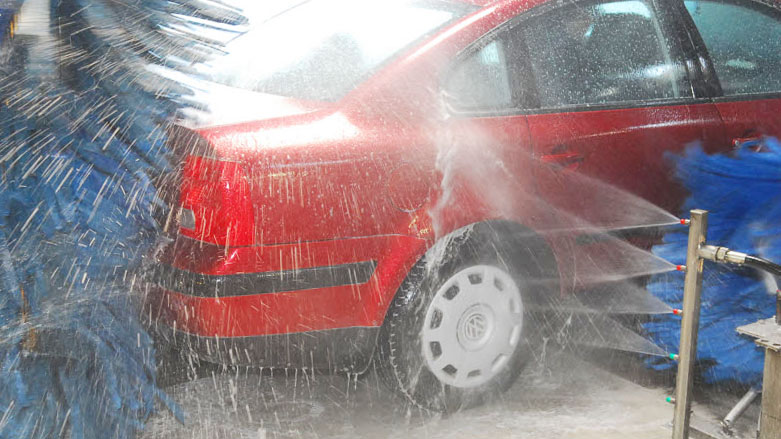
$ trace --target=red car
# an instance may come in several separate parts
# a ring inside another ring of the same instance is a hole
[[[743,0],[650,0],[588,1],[503,0],[337,1],[311,0],[273,16],[232,43],[226,58],[206,71],[217,85],[209,93],[221,97],[200,127],[176,129],[169,142],[183,162],[179,173],[169,180],[176,195],[168,223],[176,237],[160,254],[149,292],[160,324],[172,330],[176,341],[209,361],[260,366],[322,368],[359,374],[374,362],[388,383],[415,404],[432,409],[463,407],[500,393],[514,381],[546,325],[536,315],[585,284],[644,274],[647,266],[622,266],[630,249],[613,242],[580,239],[601,231],[662,224],[673,218],[653,206],[676,212],[685,194],[674,182],[664,152],[677,152],[696,142],[712,152],[726,145],[741,146],[764,134],[781,135],[781,14],[778,3]]]

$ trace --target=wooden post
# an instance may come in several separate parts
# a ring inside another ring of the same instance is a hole
[[[736,328],[738,333],[746,335],[755,339],[756,344],[765,349],[765,359],[762,398],[762,410],[760,418],[760,439],[781,439],[781,325],[776,324],[776,318],[769,318]]]
[[[765,351],[765,358],[764,375],[762,399],[762,409],[760,421],[760,439],[776,439],[781,438],[781,353],[768,347]]]

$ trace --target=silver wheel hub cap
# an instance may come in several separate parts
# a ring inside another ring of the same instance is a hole
[[[436,293],[427,311],[421,335],[423,353],[428,367],[441,382],[456,387],[464,388],[477,386],[490,381],[504,369],[520,341],[523,321],[523,305],[520,291],[516,282],[508,273],[494,266],[476,265],[462,270],[446,280]]]

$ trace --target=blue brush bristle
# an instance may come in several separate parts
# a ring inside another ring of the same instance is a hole
[[[170,157],[165,144],[167,127],[188,89],[155,76],[146,68],[150,62],[167,65],[171,53],[194,64],[220,48],[195,37],[199,26],[236,26],[246,23],[240,12],[219,2],[138,0],[126,2],[71,0],[52,0],[52,37],[59,45],[20,39],[3,43],[16,52],[0,65],[0,299],[0,438],[58,438],[66,434],[73,439],[132,438],[155,408],[155,401],[162,400],[181,419],[182,415],[156,385],[153,343],[133,310],[138,299],[130,286],[137,282],[143,257],[156,245],[159,227],[152,215],[162,202],[154,178],[168,170]],[[49,69],[29,62],[33,53],[48,53],[53,66]],[[192,35],[181,31],[166,33],[164,27],[173,23],[192,29]]]
[[[776,138],[765,138],[759,151],[743,149],[729,155],[708,155],[698,146],[689,147],[683,156],[675,157],[677,175],[691,193],[684,206],[685,211],[696,208],[709,210],[708,242],[781,262],[781,224],[778,220],[781,214],[781,145]],[[737,334],[734,328],[773,316],[775,309],[775,280],[751,269],[706,263],[704,279],[698,350],[698,361],[707,366],[704,377],[710,382],[733,380],[752,385],[761,381],[763,369],[763,353],[751,339]],[[646,324],[645,329],[654,340],[670,352],[678,352],[680,332],[680,318],[666,315]],[[680,308],[682,304],[683,276],[677,273],[654,276],[648,286],[648,290],[673,307]],[[663,244],[654,247],[655,254],[676,264],[685,264],[688,229],[666,234]],[[670,363],[651,361],[653,368],[662,369],[673,367]]]

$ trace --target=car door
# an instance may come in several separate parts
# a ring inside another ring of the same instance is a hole
[[[721,0],[717,1],[685,0],[684,5],[691,18],[689,22],[696,39],[704,44],[703,56],[712,72],[716,94],[714,102],[724,122],[727,139],[735,146],[748,145],[755,142],[763,135],[781,136],[781,4],[775,2],[776,7],[750,0]]]
[[[546,200],[595,226],[611,228],[650,225],[664,219],[653,205],[676,213],[686,193],[675,183],[667,152],[679,152],[696,142],[713,151],[724,144],[723,126],[717,110],[708,99],[696,97],[696,66],[688,62],[691,46],[679,38],[671,18],[661,13],[653,1],[639,0],[614,1],[569,2],[542,8],[518,27],[528,47],[528,56],[537,97],[537,106],[528,112],[527,119],[536,158],[548,165],[538,167],[537,180],[539,191]]]
[[[441,87],[447,117],[442,132],[437,139],[439,154],[437,166],[442,175],[442,202],[435,206],[432,215],[435,225],[449,230],[473,222],[491,218],[518,218],[518,212],[531,212],[529,196],[533,193],[533,158],[528,127],[522,109],[529,94],[519,84],[524,81],[519,64],[519,48],[504,25],[464,49],[443,76]]]

